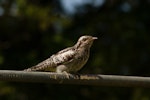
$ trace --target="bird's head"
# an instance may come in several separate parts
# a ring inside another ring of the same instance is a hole
[[[90,48],[93,43],[94,40],[99,38],[95,37],[89,36],[81,36],[75,46],[77,48]]]

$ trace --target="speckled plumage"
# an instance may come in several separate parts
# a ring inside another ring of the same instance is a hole
[[[60,73],[65,72],[69,73],[70,72],[76,72],[80,70],[86,63],[89,57],[90,53],[90,48],[93,43],[94,40],[98,38],[97,37],[87,36],[81,36],[78,41],[74,46],[66,48],[67,49],[62,50],[57,53],[53,55],[49,58],[38,64],[30,68],[24,70],[27,71],[50,71]]]

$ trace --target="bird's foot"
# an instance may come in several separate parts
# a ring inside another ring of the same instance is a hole
[[[63,75],[64,73],[67,77],[67,79],[69,79],[71,75],[71,74],[65,71],[63,71]]]

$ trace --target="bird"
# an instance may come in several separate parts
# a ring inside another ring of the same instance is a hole
[[[96,37],[91,36],[87,35],[85,35],[80,37],[75,45],[71,47],[69,47],[60,51],[55,54],[54,54],[47,59],[43,61],[36,65],[26,69],[23,71],[29,71],[27,72],[34,71],[41,71],[61,73],[75,73],[79,71],[87,62],[89,58],[90,53],[90,49],[92,45],[94,40],[99,39]]]

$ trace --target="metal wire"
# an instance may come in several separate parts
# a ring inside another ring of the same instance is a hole
[[[150,77],[144,77],[128,76],[124,76],[110,75],[88,74],[79,74],[81,75],[63,73],[63,74],[54,73],[50,72],[30,72],[20,71],[4,70],[0,70],[0,81],[17,82],[28,82],[43,83],[60,84],[66,84],[81,85],[85,85],[102,86],[107,86],[124,87],[150,87]]]

